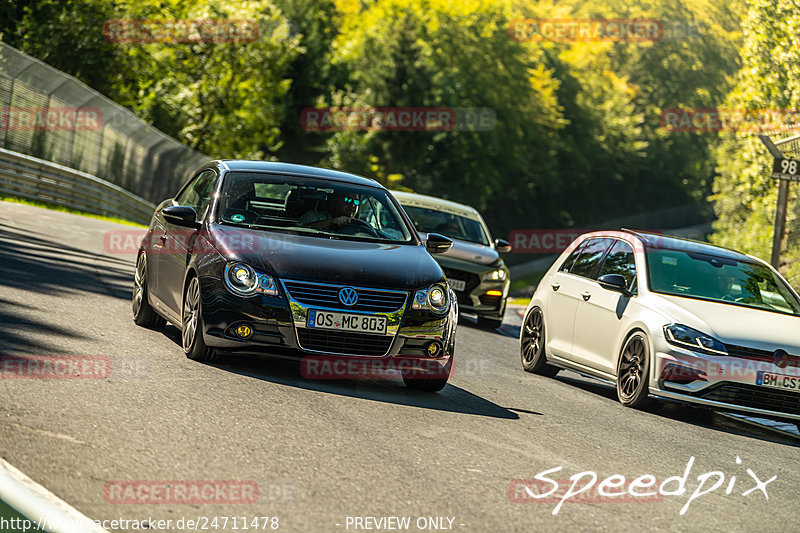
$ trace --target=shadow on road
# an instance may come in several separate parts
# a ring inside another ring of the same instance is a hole
[[[22,231],[0,223],[0,286],[24,289],[28,291],[57,295],[86,293],[109,294],[118,298],[130,298],[134,267],[133,260],[114,257],[97,254],[66,245],[41,235]]]
[[[771,429],[767,427],[757,426],[725,416],[712,410],[691,406],[678,402],[666,400],[653,400],[642,412],[712,430],[795,447],[800,447],[800,437],[795,437]],[[614,402],[618,402],[615,386],[576,375],[565,375],[563,370],[555,379],[570,386],[574,386],[602,397]]]
[[[280,359],[268,356],[248,356],[226,355],[221,361],[209,364],[217,369],[269,382],[318,392],[427,409],[504,419],[520,419],[518,414],[450,383],[439,393],[422,392],[406,388],[400,376],[383,379],[366,379],[350,380],[342,379],[320,380],[307,379],[301,376],[299,360]],[[164,334],[180,343],[180,338],[175,339],[173,334]]]
[[[22,231],[0,222],[0,292],[3,288],[16,289],[60,297],[67,296],[79,297],[86,293],[109,294],[121,298],[129,298],[132,284],[133,265],[130,260],[99,255],[59,243],[42,234]],[[0,354],[18,353],[37,354],[60,353],[66,339],[90,339],[71,328],[53,325],[46,317],[51,310],[31,305],[20,299],[0,298]]]

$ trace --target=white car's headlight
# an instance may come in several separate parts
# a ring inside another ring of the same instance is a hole
[[[243,263],[233,262],[226,265],[224,273],[224,281],[227,288],[235,294],[246,297],[258,294],[264,294],[274,296],[278,294],[277,288],[274,280],[271,276],[264,274],[258,272],[248,265]]]
[[[714,338],[692,328],[678,324],[670,324],[663,327],[667,342],[673,345],[707,354],[718,355],[727,355],[727,351],[723,343]]]
[[[438,313],[443,313],[447,311],[449,307],[449,297],[445,286],[437,283],[425,289],[417,290],[414,294],[412,305],[412,309],[419,310],[429,310]]]
[[[484,281],[504,281],[506,278],[506,274],[505,270],[501,269],[497,269],[495,270],[486,272],[481,275],[481,279]]]

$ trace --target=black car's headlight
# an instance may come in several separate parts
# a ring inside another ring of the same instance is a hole
[[[716,355],[727,355],[727,351],[723,343],[714,338],[692,328],[678,324],[670,324],[663,327],[667,342],[673,345],[707,354]]]
[[[248,265],[243,263],[236,262],[232,262],[225,265],[224,276],[224,281],[227,288],[236,295],[247,297],[259,294],[263,294],[274,296],[278,294],[276,283],[272,277],[258,272]]]
[[[419,310],[428,310],[437,313],[443,313],[447,311],[450,303],[446,287],[442,284],[437,283],[425,289],[418,290],[414,293],[412,309]]]
[[[486,272],[481,275],[481,279],[484,281],[504,281],[507,275],[505,269],[498,269]]]

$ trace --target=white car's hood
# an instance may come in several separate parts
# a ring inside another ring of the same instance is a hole
[[[661,311],[672,321],[691,327],[716,338],[724,343],[761,349],[772,351],[781,348],[794,355],[800,355],[800,317],[728,304],[660,294],[653,294]]]

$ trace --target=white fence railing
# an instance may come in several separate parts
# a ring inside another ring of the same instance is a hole
[[[155,206],[146,200],[112,183],[83,172],[37,158],[0,148],[0,196],[11,196],[58,205],[94,214],[115,217],[148,225]]]

